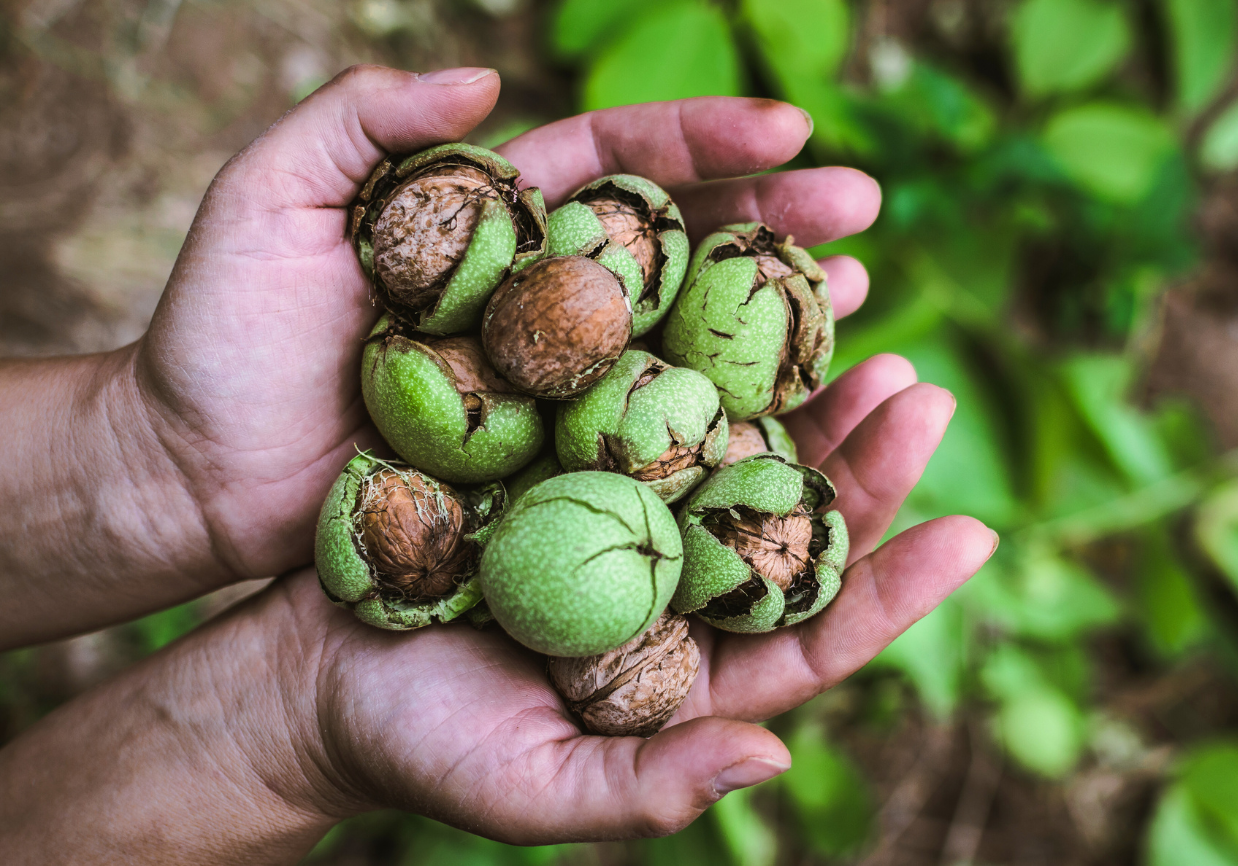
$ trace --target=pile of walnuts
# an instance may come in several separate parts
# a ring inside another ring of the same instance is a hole
[[[763,632],[802,621],[828,605],[839,589],[849,541],[829,479],[796,461],[795,446],[775,415],[798,407],[824,379],[833,350],[834,324],[824,273],[806,252],[759,223],[723,226],[691,249],[679,210],[664,190],[645,178],[614,174],[585,186],[549,215],[537,188],[520,188],[517,170],[491,150],[451,143],[415,154],[384,159],[352,204],[349,235],[384,313],[364,343],[361,374],[364,399],[372,420],[400,461],[362,452],[347,465],[323,504],[316,541],[316,565],[327,597],[377,628],[405,630],[462,618],[481,627],[493,621],[523,645],[549,656],[549,679],[587,729],[600,734],[649,736],[669,720],[690,691],[700,660],[685,614],[730,632]]]

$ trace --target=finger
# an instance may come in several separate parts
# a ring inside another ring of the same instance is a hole
[[[628,173],[644,176],[667,188],[712,178],[751,174],[782,164],[800,152],[812,128],[803,111],[789,104],[767,99],[723,97],[701,97],[668,102],[658,102],[607,109],[583,114],[534,129],[497,148],[500,153],[520,169],[525,183],[540,187],[551,208],[581,186],[605,174]]]
[[[780,418],[797,445],[799,463],[818,467],[838,446],[858,424],[888,398],[916,383],[917,379],[914,367],[904,358],[890,353],[872,357],[847,371],[802,406]]]
[[[943,435],[955,408],[954,398],[949,392],[936,386],[922,383],[905,388],[887,399],[856,426],[822,464],[821,469],[838,489],[837,503],[846,520],[850,539],[850,561],[855,561],[871,551],[885,533],[906,496],[917,483]]]
[[[759,720],[781,713],[836,685],[871,660],[895,638],[928,613],[980,569],[997,547],[997,535],[974,518],[952,515],[910,528],[846,570],[840,594],[823,613],[801,624],[760,636],[720,637],[710,671],[710,712],[726,717]]]
[[[534,783],[523,779],[522,792],[496,801],[501,804],[486,813],[484,827],[476,828],[476,809],[466,813],[470,828],[508,843],[521,845],[667,835],[684,827],[728,791],[757,784],[790,768],[790,754],[774,734],[755,725],[717,718],[699,718],[664,730],[648,740],[635,737],[579,737],[547,744],[531,759],[547,777],[529,796],[522,796]]]
[[[346,205],[385,153],[416,151],[436,144],[459,140],[487,116],[497,99],[500,87],[499,76],[493,70],[467,67],[419,74],[375,66],[353,66],[313,93],[259,137],[226,167],[219,181],[243,200],[252,200],[255,187],[265,190],[263,199],[255,203],[264,209]]]
[[[758,221],[766,223],[779,235],[792,235],[799,246],[810,247],[863,231],[876,219],[881,203],[881,189],[874,179],[858,170],[840,167],[824,167],[703,183],[672,190],[672,195],[683,212],[689,235],[695,240],[728,223]]]
[[[862,263],[850,256],[839,255],[820,260],[819,264],[827,274],[827,287],[836,318],[843,318],[856,311],[863,303],[867,295],[870,283],[868,272]]]

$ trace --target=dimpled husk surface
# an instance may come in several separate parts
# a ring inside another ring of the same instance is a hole
[[[608,438],[618,471],[629,474],[653,462],[675,443],[690,447],[705,442],[716,418],[720,422],[701,457],[709,465],[717,462],[726,449],[726,418],[719,418],[719,400],[717,390],[704,375],[686,368],[667,367],[645,385],[632,392],[631,387],[657,358],[646,352],[631,349],[621,357],[616,366],[575,401],[560,406],[556,423],[555,443],[560,462],[568,472],[592,468],[598,460],[602,437]],[[695,465],[648,484],[667,503],[677,500],[706,475],[706,469]]]
[[[753,418],[768,410],[778,375],[781,355],[789,324],[786,304],[776,284],[767,282],[754,292],[752,288],[759,266],[751,257],[733,257],[716,263],[701,272],[680,294],[667,319],[663,340],[663,355],[670,363],[699,371],[709,378],[719,390],[722,405],[731,421]]]
[[[648,488],[627,476],[600,472],[579,472],[552,477],[525,493],[499,524],[483,553],[480,575],[485,598],[496,619],[512,637],[536,651],[555,656],[576,657],[602,653],[619,647],[649,627],[669,602],[679,578],[683,553],[678,529],[669,510]]]
[[[829,542],[813,561],[820,592],[806,610],[787,612],[784,593],[777,585],[755,573],[735,551],[725,545],[700,523],[710,512],[741,506],[785,517],[802,500],[811,512],[823,498],[831,502],[834,497],[832,484],[816,470],[788,462],[773,454],[754,455],[717,471],[695,490],[679,514],[679,521],[684,543],[684,569],[670,606],[679,613],[695,613],[708,623],[729,632],[759,633],[803,621],[821,611],[838,593],[849,547],[847,531],[840,512],[812,513],[810,518],[825,525]],[[718,618],[700,612],[710,601],[735,589],[756,576],[765,585],[765,595],[744,615]]]
[[[466,253],[449,279],[439,300],[429,310],[405,311],[423,333],[438,335],[459,333],[476,327],[489,296],[510,270],[518,270],[541,257],[545,251],[545,208],[540,191],[534,188],[520,191],[517,206],[526,210],[532,230],[539,235],[535,249],[519,250],[517,232],[506,203],[496,200],[486,201]],[[372,227],[377,215],[369,205],[372,200],[383,197],[414,173],[435,163],[456,159],[473,164],[496,180],[514,183],[519,177],[518,171],[498,154],[483,148],[460,143],[450,143],[425,150],[396,161],[383,161],[363,189],[360,198],[365,204],[365,218],[355,218],[354,241],[363,269],[373,282],[379,280],[373,268]]]
[[[475,574],[470,576],[447,597],[424,603],[393,602],[374,597],[377,589],[369,567],[358,551],[354,526],[354,511],[360,486],[365,477],[389,466],[403,472],[415,470],[381,461],[367,451],[359,454],[350,461],[330,490],[320,513],[315,540],[315,563],[321,586],[333,603],[351,610],[363,622],[386,630],[407,630],[454,619],[474,606],[482,597],[481,586]]]
[[[461,394],[431,348],[404,337],[382,338],[392,321],[389,314],[377,323],[363,352],[362,371],[363,396],[370,415],[381,434],[402,459],[444,481],[456,483],[478,483],[502,478],[520,469],[536,455],[544,441],[543,423],[533,398],[519,394],[488,393],[483,396],[482,424],[469,433],[466,409]]]
[[[589,207],[579,201],[590,193],[609,186],[643,199],[653,213],[665,209],[665,220],[672,225],[659,231],[657,235],[662,255],[662,264],[657,285],[648,297],[644,297],[643,277],[639,265],[627,250],[616,244],[636,267],[635,272],[640,275],[639,281],[630,283],[623,277],[633,301],[633,337],[642,336],[666,316],[683,284],[690,256],[690,248],[681,213],[666,191],[648,179],[633,175],[609,175],[596,180],[574,192],[567,202],[548,217],[548,255],[586,255],[606,242],[608,238],[599,218]],[[632,272],[630,267],[624,261],[620,266],[626,275]],[[622,262],[623,255],[615,258]]]
[[[563,474],[564,470],[555,454],[551,452],[541,454],[518,472],[503,481],[508,493],[510,502],[514,503],[525,493],[543,481],[556,476]]]

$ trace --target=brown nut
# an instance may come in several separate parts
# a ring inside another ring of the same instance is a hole
[[[625,290],[613,273],[594,261],[577,255],[544,259],[511,276],[498,287],[488,303],[483,321],[482,338],[487,355],[497,372],[521,392],[554,400],[574,397],[603,376],[620,357],[631,339],[632,307]]]
[[[649,629],[626,644],[607,653],[580,658],[551,658],[548,665],[551,682],[573,711],[581,718],[589,732],[612,736],[652,736],[667,722],[687,697],[699,669],[699,649],[688,633],[687,619],[668,610],[663,612]]]
[[[409,601],[424,601],[446,596],[455,588],[457,581],[470,572],[477,556],[476,546],[464,537],[469,530],[464,507],[452,490],[444,485],[430,486],[420,473],[403,473],[385,469],[365,478],[359,491],[354,518],[359,535],[357,541],[373,571],[373,577],[381,592]]]
[[[768,579],[785,592],[807,567],[810,560],[810,545],[813,539],[812,523],[805,508],[801,506],[785,516],[758,512],[746,506],[736,506],[720,513],[708,523],[707,529],[726,546],[732,549],[759,575]]]

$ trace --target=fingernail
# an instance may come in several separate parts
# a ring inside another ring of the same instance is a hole
[[[765,758],[747,758],[720,771],[714,778],[712,783],[715,793],[720,797],[732,791],[760,784],[786,771],[790,766]]]
[[[418,81],[440,85],[465,85],[473,83],[497,71],[492,68],[464,67],[435,70],[427,73],[417,73]]]
[[[1000,543],[1000,536],[996,531],[990,528],[990,530],[992,537],[992,546],[989,554],[986,558],[986,562],[996,551]]]
[[[814,121],[812,115],[804,108],[796,106],[800,110],[804,117],[808,127],[808,137],[811,137],[814,129]]]
[[[957,409],[958,403],[957,399],[952,392],[947,391],[947,393],[950,397],[952,401],[951,419],[955,413]]]

